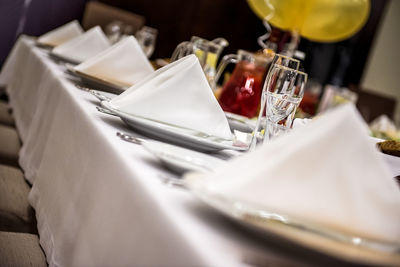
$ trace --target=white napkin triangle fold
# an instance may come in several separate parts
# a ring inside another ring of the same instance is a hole
[[[107,49],[77,66],[74,69],[85,74],[99,78],[123,87],[127,87],[131,86],[150,74],[154,72],[154,69],[142,50],[136,39],[132,36],[131,36],[124,39]]]
[[[52,53],[78,63],[81,63],[86,60],[90,58],[103,51],[111,46],[110,42],[101,29],[99,25],[89,30],[83,34],[76,37],[68,41],[63,43],[52,50]]]
[[[231,139],[232,137],[227,120],[212,91],[208,84],[207,80],[196,56],[190,55],[172,63],[158,70],[124,92],[120,95],[111,100],[110,104],[121,111],[129,114],[186,128],[195,130],[226,139]]]
[[[301,128],[274,140],[257,150],[234,160],[212,173],[193,180],[194,184],[200,185],[213,194],[221,195],[228,198],[264,207],[269,211],[276,212],[335,229],[352,235],[385,241],[400,242],[400,190],[379,154],[368,138],[366,126],[354,106],[348,105],[337,109],[318,118]]]
[[[64,25],[52,30],[48,33],[44,34],[37,39],[38,43],[51,46],[56,46],[61,44],[67,41],[80,35],[84,32],[78,21],[74,20]]]

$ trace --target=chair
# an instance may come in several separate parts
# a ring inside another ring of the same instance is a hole
[[[115,21],[121,21],[124,25],[128,25],[132,27],[132,33],[134,33],[142,27],[145,23],[145,19],[143,16],[135,14],[131,12],[114,7],[98,2],[92,1],[87,3],[85,9],[82,24],[84,29],[86,30],[98,25],[104,30],[109,23]]]
[[[27,183],[23,175],[22,171],[14,167],[4,165],[0,165],[0,231],[36,233],[37,231],[36,226],[36,222],[33,208],[29,205],[28,198],[30,187]]]
[[[1,124],[13,127],[15,126],[14,120],[10,112],[10,110],[7,103],[5,102],[0,102],[0,124]]]
[[[21,146],[17,130],[9,126],[3,125],[0,124],[0,164],[12,165],[13,166],[18,166],[18,157]]]
[[[41,248],[39,243],[39,239],[37,235],[22,233],[0,232],[0,266],[6,267],[10,266],[27,267],[42,267],[47,266],[46,259],[44,254]]]

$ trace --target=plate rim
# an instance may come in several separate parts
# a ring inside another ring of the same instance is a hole
[[[76,68],[73,68],[69,70],[71,71],[80,78],[81,78],[82,81],[85,82],[84,79],[88,80],[92,82],[96,83],[109,88],[116,92],[121,93],[128,89],[131,86],[127,85],[117,84],[102,78],[96,77],[92,75],[85,73],[75,69]]]
[[[155,127],[162,133],[166,134],[179,140],[175,143],[183,144],[185,147],[196,148],[201,151],[217,151],[227,149],[235,150],[240,151],[244,151],[248,149],[247,145],[237,140],[241,146],[237,146],[225,144],[202,137],[192,135],[183,132],[184,128],[179,128],[175,126],[162,123],[126,113],[112,107],[108,101],[101,101],[101,105],[105,108],[110,110],[113,112],[130,126],[135,127],[125,121],[132,121],[142,126],[142,128],[140,129],[147,128],[145,129],[152,128],[153,131]],[[181,142],[181,139],[185,139],[192,145],[184,145],[188,143]],[[235,140],[230,140],[224,139],[225,141],[232,142],[233,145]],[[177,131],[173,131],[170,129],[168,129],[172,127],[177,129]],[[208,135],[210,138],[213,137],[219,139],[223,138]],[[199,148],[200,145],[203,149]]]
[[[230,200],[225,197],[210,193],[205,189],[204,184],[198,182],[202,174],[196,173],[189,173],[183,177],[185,185],[202,203],[238,223],[246,227],[265,234],[271,233],[296,243],[309,249],[348,261],[352,263],[371,264],[383,264],[391,266],[398,266],[400,259],[400,243],[396,245],[396,252],[393,253],[376,250],[370,247],[348,243],[343,241],[335,240],[323,235],[296,227],[287,223],[278,222],[283,219],[270,220],[271,225],[262,227],[249,220],[244,220],[242,217],[245,213],[240,214],[240,211],[235,209],[229,210],[228,206],[233,207],[237,204],[244,203],[233,199]],[[311,236],[315,240],[305,240],[295,236],[293,232],[302,235]],[[315,225],[322,229],[328,229],[328,227],[322,226],[315,224],[308,224],[307,229]],[[275,214],[279,217],[288,218],[288,216],[269,211],[265,211],[269,213]],[[342,233],[336,230],[331,230],[336,232],[351,238],[351,236],[345,233]],[[360,238],[353,235],[353,238],[369,241],[367,238]],[[315,244],[318,240],[326,243],[319,245]],[[343,247],[343,249],[335,247],[339,245]],[[307,226],[307,221],[302,223]],[[247,214],[252,216],[251,211]],[[252,206],[247,203],[243,205]],[[336,246],[331,246],[333,242]],[[301,220],[295,220],[301,223]],[[287,234],[291,231],[293,233]]]
[[[174,145],[153,140],[147,140],[142,143],[144,148],[156,157],[165,164],[169,165],[173,165],[174,169],[177,167],[182,170],[187,171],[208,172],[212,171],[212,168],[199,164],[194,163],[184,159],[184,156],[178,155],[173,155],[173,159],[169,156],[173,153],[167,153],[165,154],[159,153],[161,149],[158,151],[152,147],[152,144],[159,144],[163,146],[175,148],[179,150],[186,150],[190,153],[196,154],[200,154],[206,158],[210,158],[216,161],[220,161],[221,165],[224,161],[223,160],[211,156],[197,151]],[[190,166],[194,166],[194,168],[188,167],[187,168],[188,164]],[[197,156],[188,155],[194,158]],[[180,163],[174,163],[178,161]],[[184,163],[186,164],[179,164]]]
[[[41,48],[45,49],[50,51],[51,50],[55,47],[56,47],[56,45],[44,42],[39,41],[39,39],[38,37],[35,41],[35,46]]]

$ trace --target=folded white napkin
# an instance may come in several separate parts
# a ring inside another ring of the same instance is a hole
[[[53,54],[60,56],[75,62],[80,63],[90,58],[103,51],[111,46],[110,42],[99,26],[96,26],[89,30],[83,34],[76,37],[55,47],[52,51]]]
[[[189,55],[158,70],[110,101],[110,104],[121,111],[137,116],[174,125],[181,127],[195,130],[212,135],[227,139],[232,137],[228,123],[223,111],[216,100],[204,74],[197,57],[193,55]]]
[[[78,21],[74,20],[64,25],[52,30],[48,33],[44,34],[37,39],[38,43],[51,46],[56,46],[61,44],[67,41],[80,35],[84,32]]]
[[[395,180],[391,177],[390,172],[367,135],[367,128],[353,105],[348,104],[327,113],[304,126],[274,140],[253,152],[231,161],[211,174],[189,180],[193,182],[197,181],[210,192],[247,203],[252,203],[263,207],[267,210],[284,214],[308,222],[315,223],[353,235],[385,241],[400,242],[400,190]]]
[[[292,128],[295,129],[303,127],[308,123],[312,121],[311,119],[305,118],[304,119],[296,118],[293,122]]]
[[[400,175],[400,157],[398,157],[390,155],[385,154],[379,151],[376,152],[384,159],[384,161],[389,169],[392,177],[395,177]],[[312,120],[307,118],[301,119],[298,118],[294,120],[292,128],[297,129],[303,127],[312,121]],[[375,138],[370,136],[368,139],[369,139],[369,141],[375,145],[379,142],[385,141],[383,139]]]
[[[81,64],[75,67],[74,69],[85,74],[99,78],[123,87],[130,87],[148,75],[154,72],[154,70],[151,64],[142,50],[136,39],[132,35],[120,41],[114,45],[93,57],[85,61]]]

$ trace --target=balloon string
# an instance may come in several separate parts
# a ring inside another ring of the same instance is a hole
[[[260,46],[264,49],[269,48],[266,41],[268,40],[271,35],[272,29],[267,20],[265,18],[263,21],[263,24],[267,31],[265,34],[259,37],[258,37],[257,41]]]

